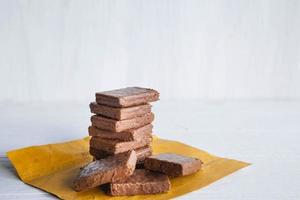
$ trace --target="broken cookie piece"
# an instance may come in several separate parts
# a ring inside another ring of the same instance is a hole
[[[169,191],[171,186],[168,176],[167,176],[163,174],[143,169],[136,169],[133,174],[130,177],[111,183],[109,188],[108,193],[109,194],[113,196],[133,195],[154,194],[163,193]]]
[[[196,172],[200,169],[202,165],[202,161],[196,158],[189,157],[172,153],[163,153],[157,155],[151,156],[145,159],[144,166],[147,169],[154,171],[160,172],[166,174],[171,177],[175,177],[188,175],[192,174]]]
[[[73,183],[73,187],[75,191],[83,191],[88,189],[93,188],[106,183],[113,182],[126,178],[133,174],[136,165],[137,157],[135,151],[130,151],[125,153],[120,154],[103,159],[94,161],[90,163],[83,167]]]

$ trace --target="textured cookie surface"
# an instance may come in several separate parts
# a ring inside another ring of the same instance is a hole
[[[134,171],[137,159],[135,151],[130,151],[128,152],[108,157],[109,158],[94,161],[90,163],[83,167],[73,183],[73,188],[77,191],[81,191],[89,189],[107,183],[116,181],[127,177],[131,175]]]
[[[166,192],[170,189],[171,185],[168,176],[167,176],[163,174],[143,169],[136,169],[133,174],[133,175],[127,178],[114,182],[110,184],[109,192],[108,193],[113,196],[130,195],[152,194],[162,193]]]
[[[159,93],[155,90],[146,88],[134,87],[126,87],[128,88],[124,88],[115,90],[100,92],[96,93],[96,102],[103,105],[106,105],[114,107],[126,107],[145,104],[149,102],[151,102],[159,100]]]
[[[202,161],[196,158],[190,157],[185,156],[172,153],[164,153],[162,154],[154,155],[149,157],[145,159],[145,163],[144,164],[145,168],[151,170],[159,172],[164,173],[171,177],[183,176],[195,173],[196,172],[201,169],[202,163]]]

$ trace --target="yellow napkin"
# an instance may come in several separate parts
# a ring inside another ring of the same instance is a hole
[[[94,199],[129,199],[170,199],[193,191],[201,188],[211,183],[248,165],[248,163],[214,156],[206,152],[179,142],[161,139],[155,137],[152,145],[155,154],[166,152],[170,152],[200,158],[204,163],[202,170],[192,175],[170,179],[172,187],[168,193],[155,195],[149,195],[126,197],[110,197],[103,193],[98,187],[85,192],[75,192],[71,187],[71,183],[79,171],[80,167],[92,160],[88,150],[89,146],[89,137],[83,139],[62,143],[44,145],[40,146],[34,146],[11,151],[6,154],[16,169],[19,176],[24,182],[31,185],[53,194],[62,199]]]

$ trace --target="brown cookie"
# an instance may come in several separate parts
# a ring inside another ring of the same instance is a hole
[[[145,159],[147,157],[151,156],[152,154],[152,150],[150,146],[145,146],[140,148],[134,149],[136,153],[137,158],[137,162],[138,164],[142,163]],[[91,147],[90,148],[90,154],[96,159],[102,159],[107,157],[110,156],[115,155],[102,150],[95,149]]]
[[[130,119],[122,120],[116,120],[100,116],[96,115],[93,115],[91,118],[92,126],[94,126],[100,129],[108,130],[112,132],[121,132],[130,129],[138,128],[147,125],[145,124],[150,124],[154,119],[154,114],[152,113],[147,113],[145,115]]]
[[[145,169],[147,169],[167,174],[168,176],[173,177],[189,175],[196,172],[200,169],[202,165],[202,161],[196,158],[189,157],[172,153],[165,153],[161,154],[155,155],[149,157],[145,159],[144,165]]]
[[[135,129],[131,129],[120,132],[113,132],[97,128],[98,127],[90,126],[89,129],[89,135],[91,136],[98,137],[106,139],[113,139],[125,141],[139,140],[142,138],[146,137],[150,137],[152,134],[152,128],[153,128],[152,124],[147,124],[147,125]]]
[[[92,137],[90,141],[90,147],[94,148],[94,149],[106,151],[108,153],[112,154],[116,154],[139,148],[145,146],[150,145],[152,139],[151,137],[147,137],[143,138],[140,140],[129,141],[125,141],[106,139],[96,137]]]
[[[110,183],[108,194],[115,196],[130,195],[156,194],[166,192],[170,190],[171,186],[168,176],[167,176],[163,174],[143,169],[136,169],[133,174],[129,177],[121,180]]]
[[[90,109],[92,113],[104,116],[110,118],[120,120],[129,119],[144,115],[147,113],[151,112],[151,105],[149,104],[147,104],[135,106],[123,108],[118,108],[102,105],[99,104],[95,102],[91,102],[93,103],[90,103]]]
[[[96,102],[102,105],[105,105],[113,107],[128,107],[138,105],[140,105],[159,100],[159,93],[156,91],[152,89],[136,87],[128,87],[126,88],[96,93]]]
[[[137,159],[135,151],[130,151],[128,152],[108,157],[104,159],[94,161],[90,163],[83,167],[73,183],[73,187],[75,191],[82,191],[99,186],[100,185],[111,182],[114,182],[132,175],[133,171],[134,171]]]

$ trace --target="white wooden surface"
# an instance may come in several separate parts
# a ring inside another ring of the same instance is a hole
[[[94,92],[131,85],[147,86],[158,89],[167,98],[173,99],[188,98],[216,99],[247,98],[261,98],[300,99],[300,0],[163,0],[159,1],[139,0],[12,0],[0,0],[0,100],[11,99],[23,101],[58,100],[88,100]]]
[[[213,102],[193,101],[160,101],[153,106],[156,115],[155,126],[155,133],[161,137],[182,141],[186,143],[206,150],[216,155],[243,160],[253,164],[249,167],[241,170],[203,189],[178,198],[179,199],[192,199],[215,200],[219,199],[284,200],[300,199],[300,122],[300,102],[294,101],[217,101]],[[1,129],[0,136],[0,199],[53,199],[54,197],[44,192],[26,185],[17,178],[14,170],[4,156],[6,151],[30,145],[58,142],[80,138],[86,136],[90,115],[87,103],[60,102],[48,104],[38,103],[24,104],[7,102],[0,104],[0,125]]]

